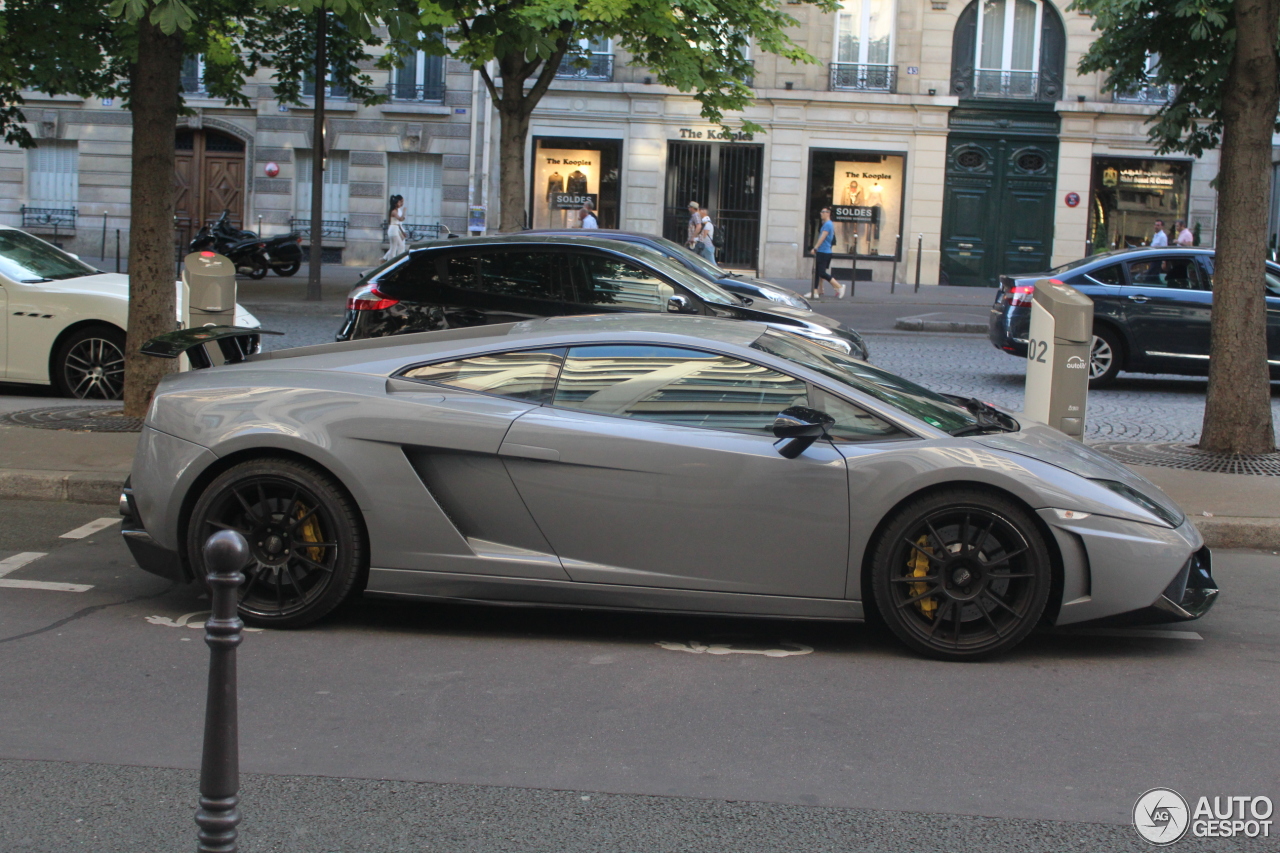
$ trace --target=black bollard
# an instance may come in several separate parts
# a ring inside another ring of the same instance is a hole
[[[921,264],[923,240],[923,234],[918,234],[918,241],[916,255],[916,264],[914,288],[915,293],[919,292],[921,273]]]
[[[205,624],[205,641],[211,650],[200,780],[200,799],[194,822],[199,826],[197,853],[238,853],[239,785],[236,650],[242,639],[243,624],[238,615],[238,589],[245,579],[242,570],[250,561],[250,546],[239,532],[223,530],[212,535],[204,545],[203,556],[212,598],[212,612]]]

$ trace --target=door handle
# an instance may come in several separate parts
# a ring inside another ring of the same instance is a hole
[[[1143,304],[1149,301],[1149,297],[1142,295],[1129,295],[1128,299],[1134,302],[1139,304]]]

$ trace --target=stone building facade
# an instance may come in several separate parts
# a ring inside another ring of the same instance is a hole
[[[855,240],[860,275],[910,281],[919,258],[921,282],[990,285],[999,273],[1040,270],[1100,249],[1149,242],[1153,220],[1188,219],[1206,246],[1213,244],[1217,157],[1154,156],[1144,122],[1170,93],[1153,85],[1119,97],[1102,93],[1100,75],[1077,75],[1074,67],[1092,39],[1091,20],[1055,0],[847,0],[837,14],[798,4],[787,8],[800,22],[794,37],[821,62],[799,66],[762,53],[755,56],[755,103],[743,114],[766,130],[752,137],[708,125],[693,99],[655,84],[650,72],[607,43],[584,45],[582,62],[566,67],[533,116],[527,151],[529,223],[533,228],[574,224],[573,206],[590,197],[603,226],[680,237],[689,200],[708,206],[726,239],[721,262],[776,278],[805,278],[820,207],[833,206],[837,223],[837,267],[851,265]],[[367,266],[381,257],[387,195],[404,193],[417,237],[465,231],[477,207],[497,221],[496,132],[486,132],[492,107],[465,66],[422,58],[411,70],[369,73],[394,96],[389,103],[366,108],[335,95],[329,102],[325,219],[345,225],[325,234],[326,256],[346,264]],[[252,109],[232,108],[200,96],[196,78],[178,134],[180,184],[191,192],[177,213],[192,224],[237,204],[244,226],[277,234],[304,217],[311,186],[304,169],[312,150],[310,110],[279,106],[262,80]],[[112,255],[115,229],[128,230],[129,116],[116,105],[31,95],[27,112],[41,145],[36,154],[0,147],[0,222],[23,225],[22,209],[77,209],[74,237],[58,236],[84,256]]]

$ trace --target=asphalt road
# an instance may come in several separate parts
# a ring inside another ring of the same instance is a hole
[[[1003,659],[963,666],[912,657],[875,626],[476,607],[367,599],[311,630],[249,632],[239,653],[245,850],[370,851],[413,850],[480,851],[1145,850],[1127,821],[1137,795],[1155,786],[1170,786],[1187,796],[1267,795],[1280,802],[1274,758],[1280,750],[1280,556],[1223,551],[1215,566],[1223,601],[1201,622],[1146,631],[1043,632]],[[92,586],[80,592],[0,587],[0,850],[174,850],[191,844],[207,651],[198,626],[208,605],[195,588],[177,587],[134,568],[114,526],[75,540],[59,537],[106,513],[94,506],[1,502],[6,531],[0,561],[20,552],[45,552],[2,579]],[[1173,850],[1277,850],[1273,839],[1184,841]]]

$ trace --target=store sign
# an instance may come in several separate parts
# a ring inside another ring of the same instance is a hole
[[[858,206],[832,205],[832,220],[836,222],[879,224],[881,210],[880,206]]]
[[[742,131],[730,131],[720,128],[708,128],[704,130],[699,130],[692,128],[679,128],[680,139],[735,141],[753,141],[753,133]]]
[[[597,193],[552,193],[550,199],[550,208],[554,210],[566,210],[580,208],[589,201],[593,209],[598,209],[599,198]]]
[[[1162,190],[1175,188],[1175,176],[1168,173],[1151,171],[1139,169],[1120,169],[1118,182],[1119,186],[1138,189],[1158,189]]]

